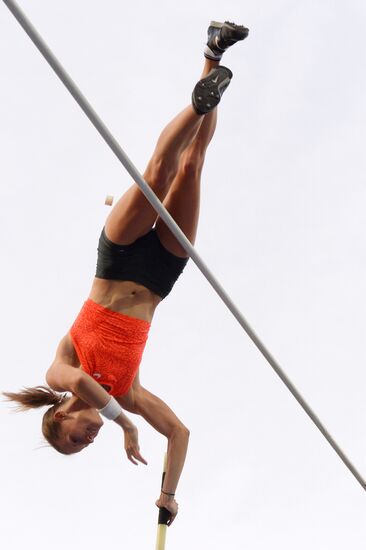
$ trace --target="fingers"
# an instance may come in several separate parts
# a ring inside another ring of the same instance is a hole
[[[169,528],[172,524],[177,515],[177,513],[175,514],[171,514],[170,518],[167,523],[167,524]]]
[[[142,463],[146,465],[148,464],[146,460],[142,457],[139,451],[136,451],[135,455],[134,455],[137,460]]]
[[[138,433],[136,428],[124,431],[125,439],[125,448],[128,459],[135,465],[138,465],[138,461],[146,465],[147,465],[147,461],[144,459],[140,453],[140,449],[138,441]]]
[[[143,458],[138,450],[134,448],[129,448],[125,450],[128,458],[134,465],[138,465],[138,461],[146,465],[148,464],[146,460]]]
[[[169,511],[170,515],[170,516],[167,522],[167,526],[171,526],[171,525],[175,519],[178,513],[178,502],[177,504],[175,500],[173,504],[168,504],[164,503],[161,499],[158,499],[155,504],[159,508],[164,508]]]
[[[138,462],[135,461],[132,455],[127,452],[128,461],[129,459],[134,465],[138,465]]]
[[[170,526],[171,526],[176,517],[178,513],[178,509],[179,507],[178,503],[175,503],[175,508],[174,512],[170,510],[171,514],[170,519],[168,521],[167,525]]]

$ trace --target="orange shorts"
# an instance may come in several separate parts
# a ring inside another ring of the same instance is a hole
[[[74,346],[81,364],[81,368],[98,382],[113,396],[119,396],[128,392],[134,380],[138,370],[149,333],[150,323],[146,321],[121,314],[98,304],[89,298],[84,304],[70,331]]]

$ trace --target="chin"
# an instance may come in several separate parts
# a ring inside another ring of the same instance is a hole
[[[99,430],[104,424],[103,420],[102,420],[98,414],[95,416],[94,414],[91,418],[90,416],[90,427],[94,428]]]

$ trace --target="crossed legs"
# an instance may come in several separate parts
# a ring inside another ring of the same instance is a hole
[[[190,241],[194,243],[196,234],[199,214],[200,180],[206,149],[214,134],[217,118],[217,108],[203,116],[198,115],[190,105],[174,118],[165,128],[159,138],[153,155],[144,173],[144,178],[175,220]],[[114,206],[106,221],[105,228],[108,239],[119,244],[130,244],[150,230],[155,223],[159,238],[164,246],[175,255],[185,257],[186,253],[147,200],[137,185],[133,184]],[[213,67],[217,66],[219,62],[206,59],[202,77],[206,76]]]
[[[200,187],[202,170],[204,163],[206,150],[214,134],[217,120],[217,108],[205,115],[199,130],[194,139],[181,155],[177,174],[163,203],[166,208],[191,243],[194,244],[198,225],[200,202]],[[161,218],[157,218],[156,229],[160,240],[165,247],[175,255],[183,257],[187,256],[186,252],[181,246],[172,233],[165,224]]]

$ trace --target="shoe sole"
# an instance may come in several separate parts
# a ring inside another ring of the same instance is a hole
[[[195,87],[192,94],[192,104],[197,114],[202,115],[206,114],[215,108],[219,103],[223,93],[229,84],[233,75],[229,68],[219,66],[218,68],[213,70],[209,75],[198,82]],[[223,73],[224,78],[220,77],[220,72]]]
[[[221,23],[223,22],[211,21],[209,27],[213,27],[216,28],[221,29],[224,27],[228,28],[232,30],[237,30],[242,26],[240,25],[232,24],[227,22]],[[245,36],[246,37],[249,33],[249,29],[248,29],[244,27],[244,28],[246,32],[244,32]]]

